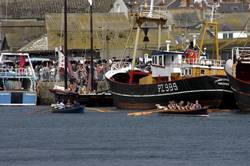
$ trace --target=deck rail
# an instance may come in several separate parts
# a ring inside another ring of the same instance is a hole
[[[203,59],[203,58],[197,61],[196,59],[190,58],[184,58],[186,59],[182,59],[182,64],[195,65],[201,66],[218,67],[224,67],[225,63],[225,60],[221,60],[209,59]]]
[[[150,9],[150,5],[144,6],[146,5],[141,5],[139,9],[139,15],[140,17],[144,17],[156,19],[167,19],[167,16],[166,7],[162,6],[153,6],[153,10]]]
[[[232,59],[235,60],[242,59],[240,60],[250,61],[250,47],[236,47],[232,48]]]
[[[35,78],[35,76],[32,70],[28,68],[0,68],[0,77],[8,77],[12,78],[21,77],[31,78]]]

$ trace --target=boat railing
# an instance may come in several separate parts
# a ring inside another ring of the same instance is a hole
[[[118,61],[120,62],[113,62],[111,66],[111,69],[112,71],[117,70],[122,68],[131,67],[131,63],[129,62],[124,62]]]
[[[223,60],[207,59],[201,58],[203,59],[198,60],[191,58],[184,58],[186,59],[182,59],[182,65],[187,65],[185,64],[189,65],[204,66],[213,67],[211,66],[216,67],[224,67],[225,61]]]
[[[250,60],[250,47],[235,47],[233,48],[232,49],[232,59],[235,60],[239,59],[240,58],[246,60]]]
[[[34,74],[32,70],[28,68],[0,68],[0,76],[3,77],[34,77]]]
[[[153,10],[150,9],[150,5],[141,5],[139,9],[139,15],[140,17],[144,17],[156,19],[165,19],[167,18],[166,7],[162,6],[153,6]]]

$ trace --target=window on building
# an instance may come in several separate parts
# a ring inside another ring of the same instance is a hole
[[[229,38],[233,38],[233,33],[229,33]]]
[[[121,12],[120,4],[116,4],[116,12],[119,13]]]
[[[223,39],[226,39],[227,37],[227,33],[223,33]]]

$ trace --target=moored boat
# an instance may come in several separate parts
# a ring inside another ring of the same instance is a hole
[[[37,100],[36,83],[36,78],[34,70],[28,53],[1,53],[0,58],[0,105],[36,105]]]
[[[55,99],[55,104],[51,104],[52,113],[83,113],[84,111],[84,107],[81,107],[79,102],[78,99],[78,93],[76,92],[76,88],[75,83],[71,78],[69,88],[68,85],[68,65],[67,46],[67,0],[64,0],[64,48],[63,46],[64,55],[59,48],[59,51],[58,49],[59,61],[59,67],[64,73],[64,87],[62,87],[55,85],[54,89],[49,89],[52,94],[53,92]]]
[[[208,105],[212,108],[218,108],[223,103],[230,106],[234,101],[233,93],[229,86],[229,82],[224,71],[224,66],[225,62],[223,60],[219,60],[218,42],[215,41],[216,59],[210,59],[205,56],[203,52],[203,44],[204,38],[197,48],[196,41],[192,42],[187,50],[183,52],[164,50],[155,50],[151,51],[152,58],[151,73],[135,69],[135,65],[133,62],[131,67],[124,71],[124,68],[116,70],[117,72],[110,71],[105,74],[112,94],[115,106],[122,109],[153,109],[156,104],[163,104],[171,100],[180,101],[189,101],[193,102],[197,99],[203,105]],[[158,25],[162,25],[165,20],[163,17],[147,17],[139,15],[137,18],[138,25],[133,57],[134,61],[136,52],[138,39],[141,26],[146,21],[157,22]],[[216,41],[217,37],[217,23],[208,21],[204,23],[204,28],[200,37],[204,37],[207,31],[205,28],[211,27],[215,30],[214,35]],[[159,37],[159,42],[160,40],[160,34]]]
[[[52,108],[52,113],[83,113],[84,112],[84,108],[80,106],[71,106],[73,107],[68,107],[62,108],[58,109],[60,108]]]
[[[250,69],[250,48],[248,47],[238,47],[232,49],[232,58],[226,61],[225,70],[229,79],[230,85],[234,93],[235,99],[240,111],[245,112],[250,112]]]
[[[52,113],[83,113],[84,111],[84,106],[81,106],[79,102],[78,101],[78,93],[73,92],[68,90],[50,89],[50,92],[54,94],[55,98],[55,103],[57,104],[53,104],[51,105]]]

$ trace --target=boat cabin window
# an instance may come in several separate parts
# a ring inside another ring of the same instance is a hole
[[[188,75],[188,69],[185,69],[185,75]]]
[[[184,68],[186,69],[182,69],[182,74],[181,72],[182,76],[186,75],[184,76],[188,76],[192,75],[192,69]]]
[[[153,64],[156,65],[157,65],[157,56],[154,56],[153,59]]]
[[[200,72],[201,75],[205,75],[205,70],[203,69],[201,69]]]
[[[192,75],[192,71],[193,70],[189,69],[189,75]]]
[[[159,65],[162,66],[162,56],[159,56]]]
[[[172,63],[174,60],[174,56],[172,56]]]

